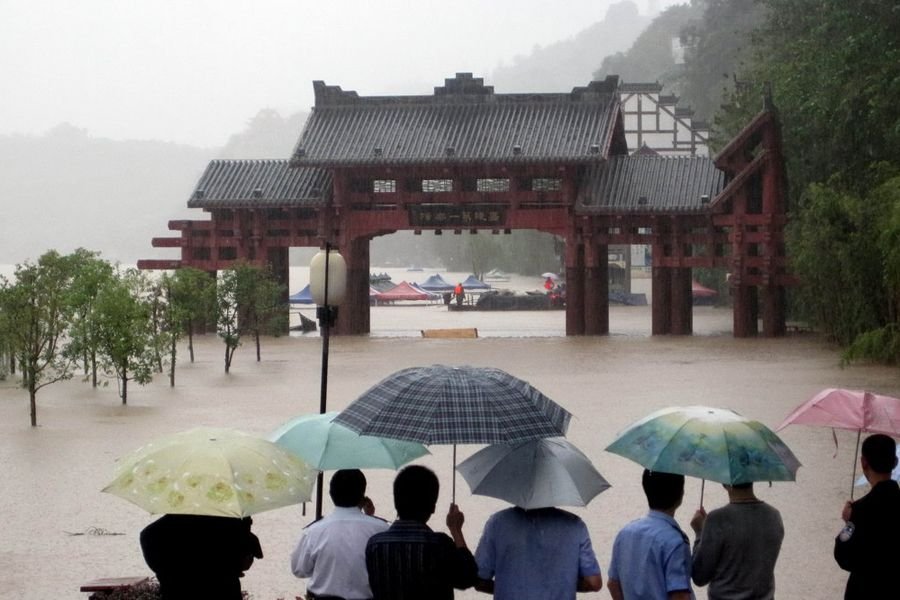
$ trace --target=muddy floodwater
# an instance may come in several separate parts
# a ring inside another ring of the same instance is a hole
[[[697,306],[694,337],[650,337],[650,307],[612,307],[609,336],[565,338],[562,311],[504,312],[450,312],[436,305],[374,307],[371,336],[332,338],[328,382],[328,409],[340,410],[382,377],[407,366],[443,363],[499,367],[527,380],[574,414],[567,437],[590,457],[612,486],[587,507],[571,509],[586,521],[606,579],[613,537],[624,524],[646,512],[638,465],[603,451],[619,430],[651,411],[667,406],[700,404],[732,409],[775,428],[791,409],[824,387],[869,388],[893,395],[900,394],[898,370],[865,365],[841,369],[836,349],[811,333],[779,339],[732,339],[729,310]],[[317,333],[263,340],[262,361],[257,363],[250,341],[237,351],[230,375],[223,372],[223,347],[213,335],[197,340],[195,364],[189,363],[183,345],[174,389],[162,375],[148,386],[129,385],[128,406],[121,406],[114,381],[97,390],[77,379],[40,390],[37,429],[29,426],[27,395],[10,378],[0,383],[0,463],[3,479],[0,536],[0,599],[85,598],[78,586],[93,578],[150,574],[141,557],[137,534],[154,518],[132,504],[99,491],[112,477],[116,458],[156,436],[201,425],[232,427],[263,436],[296,414],[318,412],[322,345]],[[792,425],[781,434],[803,464],[794,483],[757,484],[757,494],[782,512],[786,533],[776,572],[779,599],[826,599],[841,597],[846,578],[832,560],[833,537],[841,528],[840,509],[850,493],[855,434],[837,431],[837,449],[830,430]],[[246,575],[243,586],[257,600],[300,597],[305,586],[289,572],[288,557],[312,511],[293,506],[256,515],[254,526],[266,554]],[[457,501],[466,517],[464,532],[473,551],[488,515],[507,506],[503,501],[471,495],[464,481],[457,479]],[[431,526],[442,529],[453,477],[451,447],[435,446],[421,463],[433,468],[441,479],[441,498]],[[379,516],[394,518],[390,490],[393,471],[373,470],[366,473]],[[477,327],[479,339],[423,339],[420,328]],[[675,516],[685,531],[699,501],[700,481],[688,479],[684,504]],[[719,484],[706,484],[706,509],[723,504],[727,497]],[[459,461],[480,447],[459,446]],[[487,597],[471,591],[457,594],[458,598]],[[519,285],[540,287],[539,279]]]

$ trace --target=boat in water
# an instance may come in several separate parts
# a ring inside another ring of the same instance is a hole
[[[506,282],[510,281],[510,276],[506,273],[498,269],[493,269],[483,275],[482,281],[487,282]]]

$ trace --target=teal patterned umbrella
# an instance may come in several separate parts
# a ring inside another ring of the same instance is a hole
[[[318,470],[381,468],[395,469],[430,452],[423,445],[412,442],[369,436],[362,436],[343,426],[333,422],[338,412],[302,415],[289,421],[270,434],[271,441],[295,454]]]
[[[794,481],[800,463],[780,438],[765,425],[745,418],[730,410],[700,406],[667,408],[653,413],[636,422],[621,433],[606,449],[634,461],[652,471],[680,474],[727,484],[735,484],[759,481]]]

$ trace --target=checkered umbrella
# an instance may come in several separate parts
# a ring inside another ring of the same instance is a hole
[[[530,440],[564,435],[572,415],[529,384],[500,369],[468,366],[431,365],[404,369],[389,376],[365,392],[336,417],[333,421],[361,434],[410,441],[426,444],[454,444],[454,470],[456,461],[456,444],[516,444]],[[452,495],[455,502],[455,470]]]
[[[361,434],[418,442],[424,444],[498,443],[515,444],[534,439],[564,435],[572,415],[526,382],[500,369],[465,366],[433,365],[403,369],[389,376],[365,392],[333,420]]]

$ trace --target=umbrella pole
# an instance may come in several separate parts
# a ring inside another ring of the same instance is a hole
[[[453,470],[452,493],[452,503],[455,504],[456,479],[456,462],[457,458],[456,453],[457,448],[455,443],[453,446]]]
[[[705,479],[701,479],[701,489],[700,504],[700,508],[703,508],[703,502],[705,487]]]
[[[859,428],[856,443],[856,450],[854,455],[853,468],[853,474],[851,482],[850,499],[852,502],[854,495],[854,490],[856,478],[856,469],[858,460],[861,432]]]

